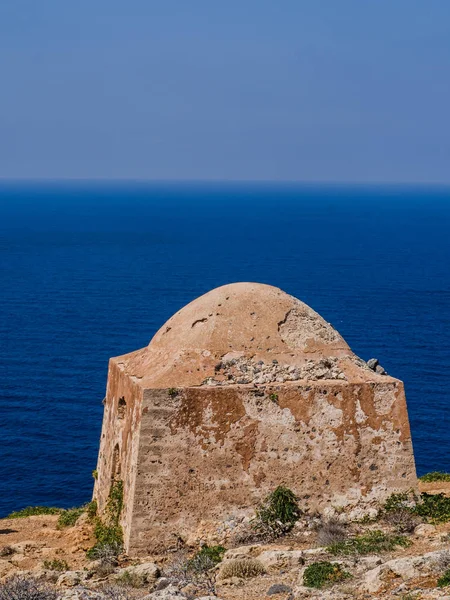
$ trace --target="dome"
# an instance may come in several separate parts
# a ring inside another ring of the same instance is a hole
[[[176,313],[160,328],[146,348],[120,358],[121,364],[146,387],[170,387],[200,385],[221,385],[239,383],[268,383],[267,376],[261,373],[269,368],[275,381],[285,381],[309,378],[320,378],[319,372],[324,372],[324,377],[346,379],[344,363],[351,359],[353,366],[365,367],[365,363],[356,357],[339,333],[317,313],[301,301],[277,288],[269,285],[243,282],[230,284],[214,289],[191,302]]]

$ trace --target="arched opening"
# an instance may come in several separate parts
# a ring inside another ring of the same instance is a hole
[[[112,464],[111,475],[111,479],[112,481],[116,481],[120,479],[121,471],[121,466],[120,453],[119,444],[115,444],[117,445],[114,447]]]

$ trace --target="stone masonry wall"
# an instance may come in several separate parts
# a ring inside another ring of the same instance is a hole
[[[368,508],[394,491],[410,489],[417,484],[403,385],[400,381],[387,377],[383,382],[350,383],[340,380],[293,382],[259,388],[244,385],[208,386],[181,389],[175,394],[166,390],[145,390],[143,399],[135,489],[133,497],[132,515],[128,515],[127,549],[130,554],[146,554],[176,545],[178,538],[184,539],[195,531],[201,520],[222,521],[228,516],[245,512],[279,484],[285,483],[298,494],[303,509],[323,509],[329,506],[356,506]]]
[[[110,360],[108,375],[108,382],[106,396],[104,402],[105,406],[97,470],[98,476],[94,490],[94,497],[98,503],[99,515],[104,511],[113,480],[122,480],[124,487],[124,506],[121,522],[124,532],[124,543],[128,545],[138,458],[140,422],[141,418],[142,390],[130,377],[124,377],[119,365]]]

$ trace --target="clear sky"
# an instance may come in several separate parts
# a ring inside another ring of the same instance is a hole
[[[380,182],[450,182],[450,0],[0,0],[0,178],[84,178],[282,180]]]

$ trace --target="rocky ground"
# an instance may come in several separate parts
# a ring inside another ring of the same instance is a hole
[[[57,597],[63,600],[96,600],[102,598],[113,600],[125,600],[133,598],[152,600],[181,600],[185,598],[219,598],[223,600],[258,600],[271,597],[277,600],[295,600],[303,598],[374,599],[398,598],[402,600],[446,598],[450,600],[450,587],[437,587],[437,581],[450,567],[450,522],[434,525],[427,523],[419,523],[407,537],[410,543],[408,547],[397,546],[391,551],[365,555],[332,556],[318,538],[317,529],[311,519],[302,518],[288,536],[271,543],[249,543],[235,547],[227,541],[227,550],[221,563],[203,581],[190,582],[179,576],[183,555],[155,556],[134,560],[124,556],[111,568],[104,570],[100,562],[86,559],[86,551],[94,545],[93,526],[84,513],[73,527],[57,528],[58,515],[46,515],[0,520],[0,580],[4,582],[15,575],[32,576],[56,590]],[[343,581],[319,590],[305,586],[303,576],[309,564],[321,561],[337,562],[349,576]],[[379,529],[392,533],[392,524],[378,521],[365,523],[349,523],[345,525],[352,536]],[[450,497],[450,482],[421,483],[421,492],[442,493]],[[0,591],[1,600],[9,597]],[[344,523],[345,515],[339,515]]]

